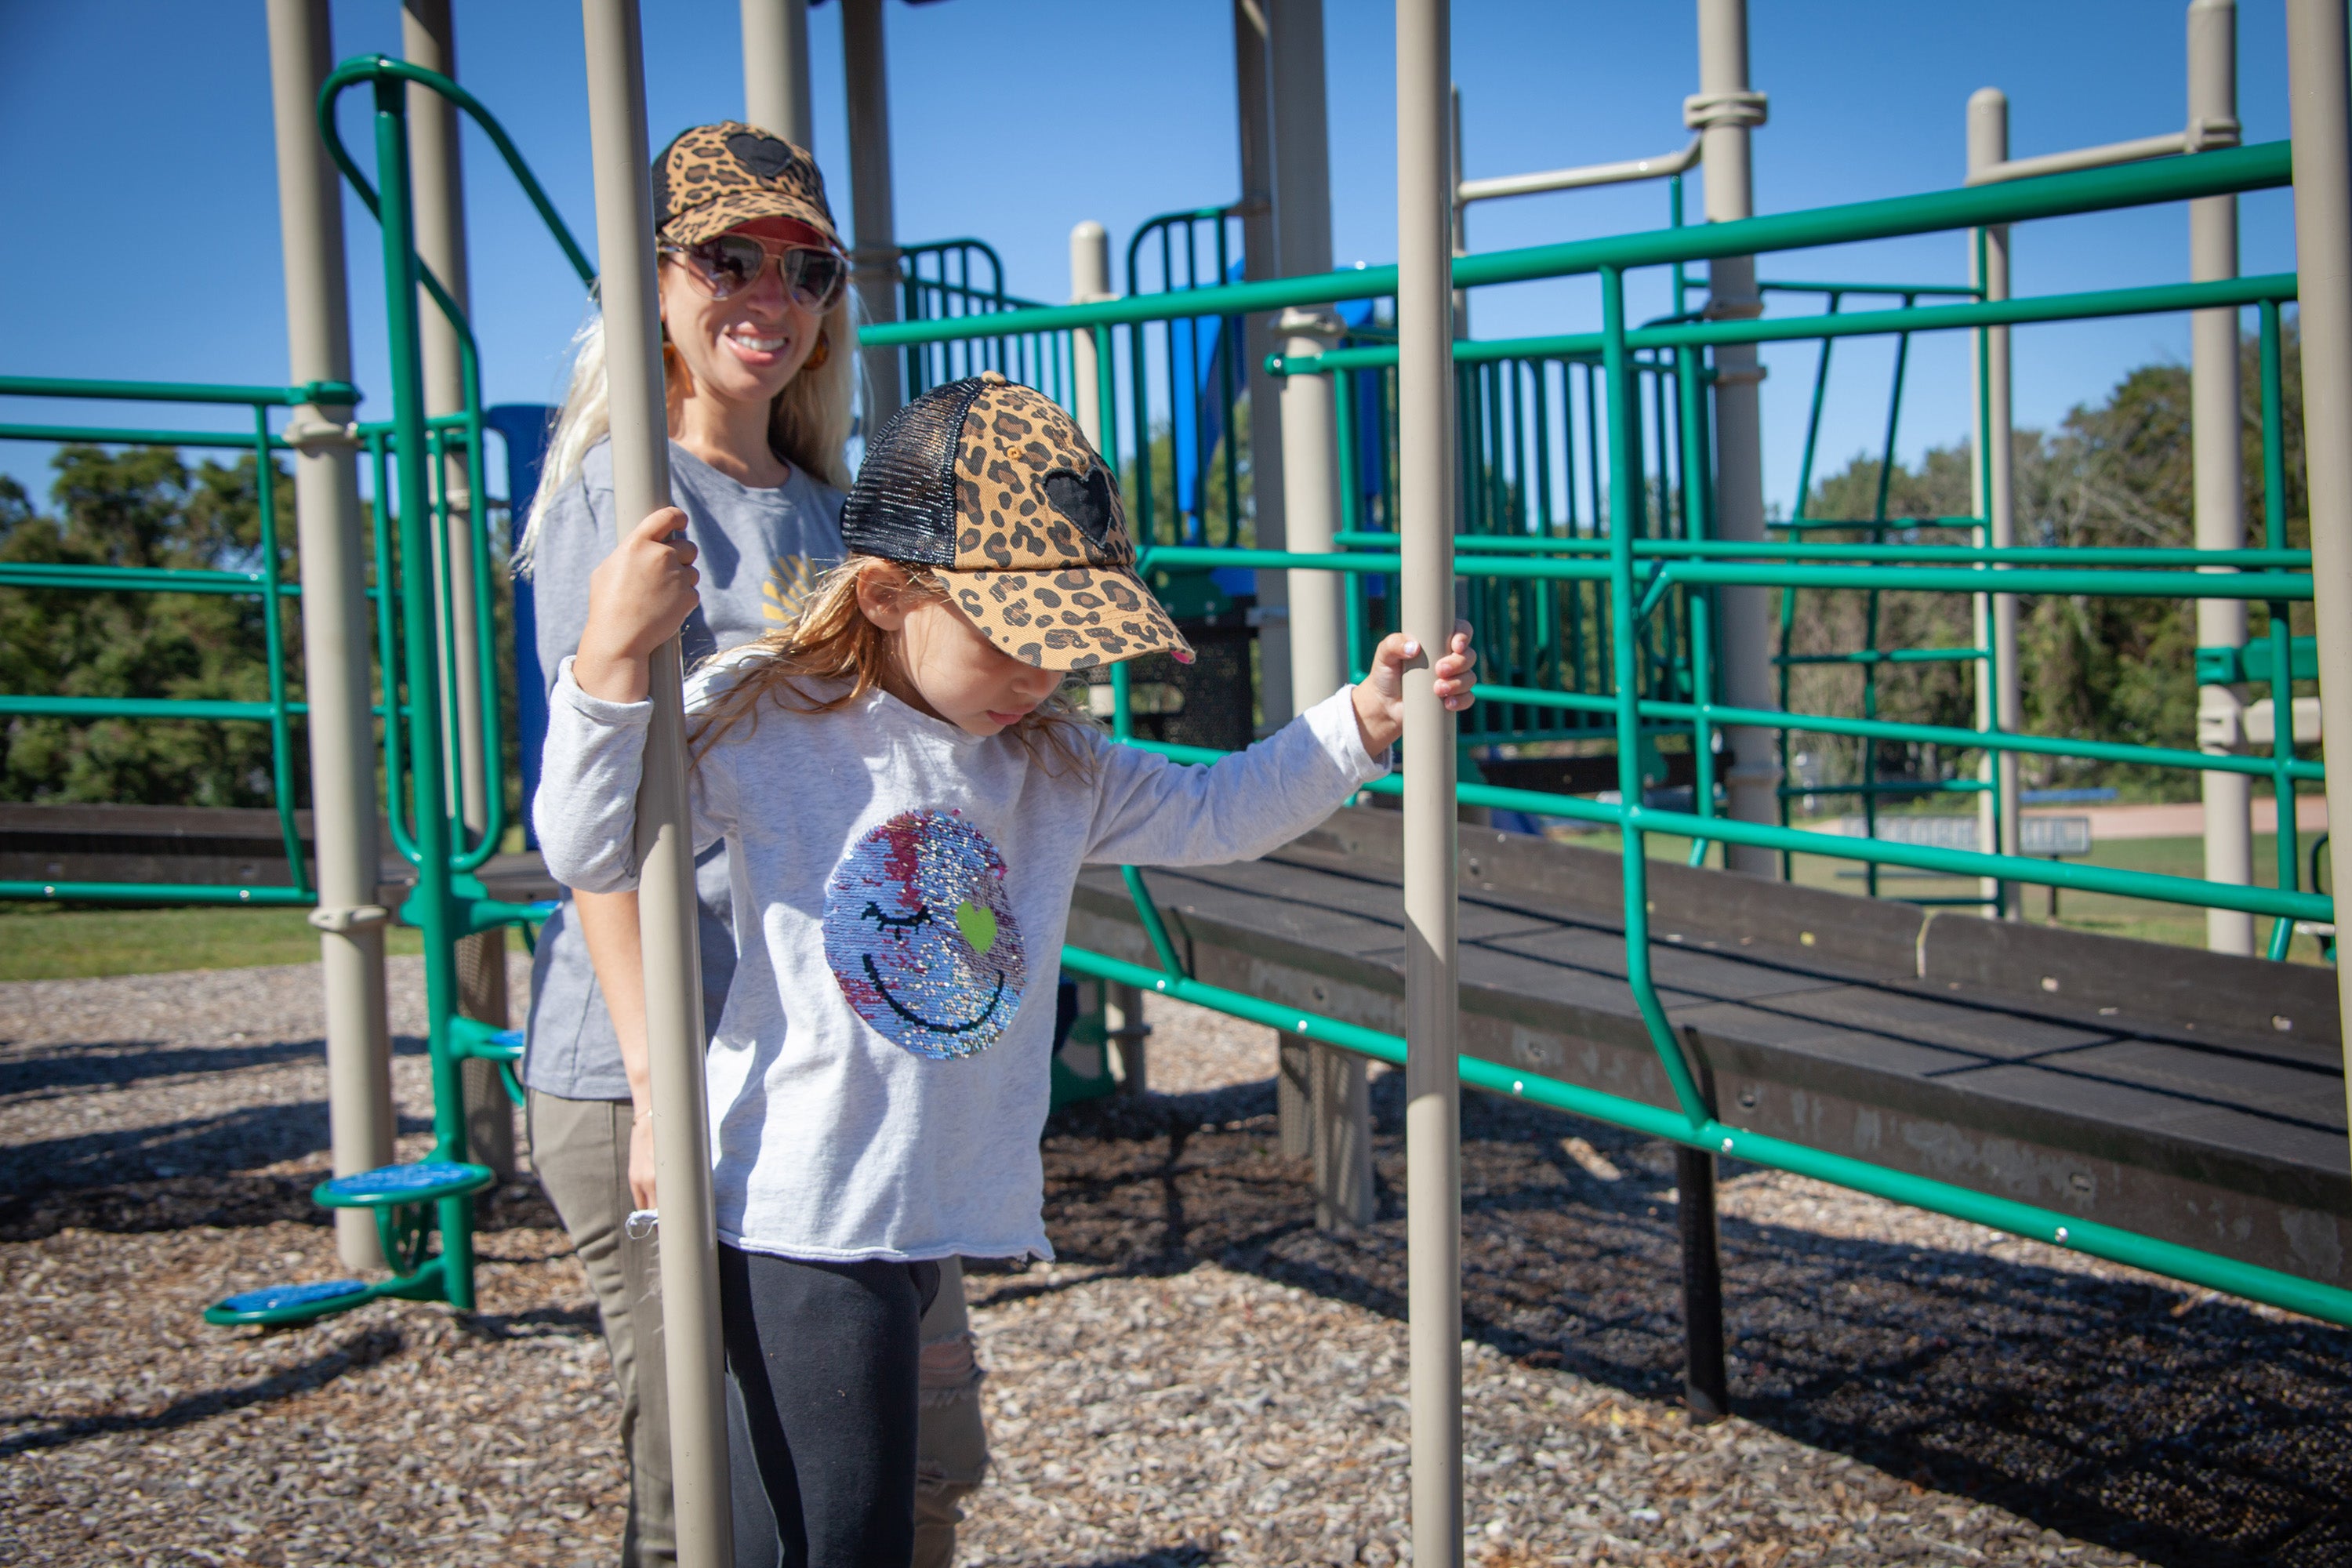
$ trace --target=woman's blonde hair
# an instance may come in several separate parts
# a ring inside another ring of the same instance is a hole
[[[690,753],[696,759],[746,722],[755,728],[761,710],[771,700],[792,711],[812,714],[836,711],[861,700],[899,668],[893,637],[866,616],[857,598],[860,583],[871,571],[887,570],[898,579],[893,590],[918,602],[950,600],[947,585],[929,568],[854,553],[816,581],[798,615],[784,626],[722,657],[744,668],[714,705],[696,721],[689,734]],[[1052,774],[1071,771],[1090,777],[1096,765],[1091,719],[1057,691],[1005,731],[1024,746]]]
[[[852,483],[843,453],[851,428],[857,368],[854,290],[844,289],[843,297],[824,317],[819,341],[823,363],[804,363],[772,401],[768,436],[775,456],[844,491]],[[569,384],[546,450],[540,484],[512,564],[517,576],[530,574],[544,521],[558,496],[577,478],[588,451],[609,436],[611,424],[604,319],[594,308],[575,335]],[[663,353],[665,385],[673,408],[691,385],[690,372],[665,335]]]

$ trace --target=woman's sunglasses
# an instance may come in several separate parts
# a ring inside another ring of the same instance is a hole
[[[775,260],[788,295],[796,305],[821,315],[839,300],[846,282],[849,269],[846,259],[833,250],[804,246],[773,247],[749,236],[730,233],[689,246],[664,244],[660,249],[677,258],[704,289],[714,299],[725,300],[756,284],[770,257]]]

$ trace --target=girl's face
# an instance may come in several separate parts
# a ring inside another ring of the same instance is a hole
[[[659,271],[659,303],[668,338],[691,374],[694,392],[725,404],[766,406],[797,374],[814,351],[823,324],[816,313],[793,301],[775,264],[763,265],[755,283],[725,299],[714,299],[677,258],[667,256]],[[757,219],[730,231],[778,241],[790,237],[794,228],[786,219]]]
[[[893,637],[898,658],[897,679],[885,679],[885,689],[909,705],[975,735],[993,737],[1044,704],[1066,677],[1064,672],[1036,668],[999,649],[949,600],[911,592],[904,576],[879,567],[867,569],[858,582],[859,607],[868,619]]]

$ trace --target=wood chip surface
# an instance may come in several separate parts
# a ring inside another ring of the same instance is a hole
[[[1672,1155],[1617,1131],[1473,1095],[1465,1108],[1465,1556],[1483,1568],[1561,1563],[2352,1564],[2352,1334],[1769,1171],[1729,1167],[1720,1188],[1734,1420],[1696,1428],[1683,1415]],[[389,1301],[296,1330],[210,1330],[196,1314],[231,1289],[344,1274],[309,1189],[327,1170],[317,969],[299,967],[0,986],[0,1562],[70,1564],[606,1563],[615,1560],[625,1497],[606,1365],[589,1291],[551,1211],[526,1177],[488,1204],[478,1313]],[[1382,1217],[1360,1235],[1316,1233],[1299,1163],[1277,1153],[1267,1034],[1154,998],[1150,1099],[1074,1107],[1048,1129],[1048,1222],[1060,1258],[971,1275],[997,1468],[969,1506],[966,1564],[1397,1563],[1409,1561],[1400,1081],[1375,1079]],[[404,1156],[428,1142],[417,960],[392,964]]]

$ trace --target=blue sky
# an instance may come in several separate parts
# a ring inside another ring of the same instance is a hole
[[[66,7],[0,3],[0,371],[9,374],[271,383],[286,374],[265,26],[259,0],[80,0]],[[1226,201],[1237,193],[1230,10],[1223,0],[956,0],[887,11],[899,237],[982,237],[1004,254],[1013,291],[1053,300],[1067,294],[1066,235],[1081,218],[1104,222],[1118,247],[1151,213]],[[2137,0],[1981,0],[1965,6],[1751,0],[1751,77],[1770,97],[1770,123],[1755,135],[1756,207],[1769,213],[1959,184],[1967,95],[1988,84],[2010,93],[2014,156],[2171,131],[2184,123],[2183,6]],[[1454,0],[1454,71],[1464,91],[1466,170],[1474,177],[1661,153],[1683,143],[1679,103],[1696,85],[1693,7],[1687,4]],[[502,119],[593,255],[585,98],[577,6],[556,0],[457,0],[459,75]],[[475,308],[491,401],[551,401],[582,306],[577,286],[482,138],[469,132],[465,153]],[[1342,264],[1394,257],[1392,13],[1374,0],[1327,0],[1336,254]],[[2168,281],[2187,276],[2186,210],[2175,207],[2042,223],[2017,231],[2015,285],[2021,294]],[[742,112],[739,30],[731,0],[655,0],[646,7],[648,96],[656,144],[684,125]],[[2184,317],[2037,327],[2019,334],[2017,407],[2021,423],[2051,423],[2149,360],[2187,358]],[[1664,225],[1662,185],[1485,203],[1472,211],[1472,247],[1492,249]],[[1945,236],[1781,258],[1765,275],[1947,283],[1965,279],[1963,242]],[[1969,404],[1964,343],[1951,335],[1915,346],[1901,448],[1908,456],[1966,433]],[[1832,465],[1880,439],[1892,347],[1866,341],[1840,346],[1823,441]],[[2252,0],[2241,15],[2241,112],[2250,142],[2286,134],[2284,29],[2275,4]],[[1482,291],[1473,305],[1479,336],[1570,331],[1598,324],[1593,286],[1574,281]],[[1768,496],[1790,501],[1815,351],[1769,349],[1765,393]],[[847,216],[837,4],[811,12],[818,157]],[[373,220],[348,210],[359,383],[384,406],[381,290]],[[2248,272],[2292,269],[2292,215],[2284,192],[2243,200],[2242,265]],[[336,0],[337,55],[399,49],[395,0]],[[118,418],[130,410],[7,401],[7,419]],[[47,450],[5,442],[0,468],[44,491]],[[1637,312],[1664,300],[1654,281],[1633,294]]]

